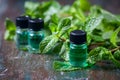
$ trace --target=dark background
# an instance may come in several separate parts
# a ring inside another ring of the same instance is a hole
[[[4,23],[5,18],[8,17],[13,20],[15,20],[15,17],[23,13],[24,11],[24,2],[27,0],[0,0],[0,31],[4,31],[5,28],[3,23]],[[96,4],[101,6],[105,9],[115,14],[120,14],[120,0],[89,0],[91,4],[94,4],[92,5]],[[61,3],[60,4],[64,5],[67,4],[71,4],[76,0],[57,0]],[[49,1],[47,0],[28,0],[31,1]]]

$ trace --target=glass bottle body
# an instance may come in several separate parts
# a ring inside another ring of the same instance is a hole
[[[87,55],[87,44],[72,44],[71,42],[70,46],[69,59],[72,66],[81,67],[86,67],[87,65],[87,61],[86,61],[88,53]]]
[[[16,45],[19,50],[23,50],[26,51],[27,50],[28,42],[28,29],[27,28],[23,29],[17,28],[16,33]]]
[[[35,31],[29,30],[28,39],[28,43],[29,47],[27,48],[29,48],[29,52],[32,53],[39,53],[40,52],[39,49],[39,45],[42,40],[43,40],[44,36],[44,34],[42,30],[40,31]]]

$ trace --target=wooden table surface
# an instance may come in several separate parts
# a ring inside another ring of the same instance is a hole
[[[99,68],[93,69],[83,70],[68,72],[57,72],[53,69],[52,65],[53,61],[57,58],[55,56],[45,55],[31,54],[26,52],[20,51],[17,50],[14,42],[9,42],[2,39],[1,41],[1,37],[2,38],[0,34],[0,40],[1,44],[0,47],[0,80],[120,80],[120,70],[116,69],[107,69]],[[109,64],[108,67],[110,67]]]

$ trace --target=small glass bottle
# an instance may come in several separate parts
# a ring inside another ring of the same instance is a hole
[[[28,42],[28,18],[29,20],[28,16],[20,16],[16,18],[16,28],[17,26],[16,35],[16,45],[18,50],[27,50]]]
[[[70,46],[69,59],[72,66],[79,67],[86,67],[87,66],[87,62],[86,61],[88,53],[87,52],[86,36],[86,33],[84,31],[80,30],[75,30],[71,32],[70,35]]]
[[[28,39],[28,43],[29,47],[27,48],[29,48],[29,52],[32,53],[39,53],[40,52],[39,49],[39,45],[41,41],[42,41],[44,37],[44,33],[42,29],[44,26],[44,21],[41,19],[30,19],[29,22],[29,30]]]

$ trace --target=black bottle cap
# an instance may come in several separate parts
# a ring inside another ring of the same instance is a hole
[[[86,32],[85,32],[81,30],[75,30],[71,32],[70,35],[70,42],[74,44],[84,44],[86,41]]]
[[[27,16],[20,16],[16,18],[16,26],[22,28],[28,28],[28,23],[29,17]]]
[[[40,19],[30,19],[29,22],[28,26],[30,27],[28,28],[34,31],[38,31],[41,30],[44,26],[44,20]]]

